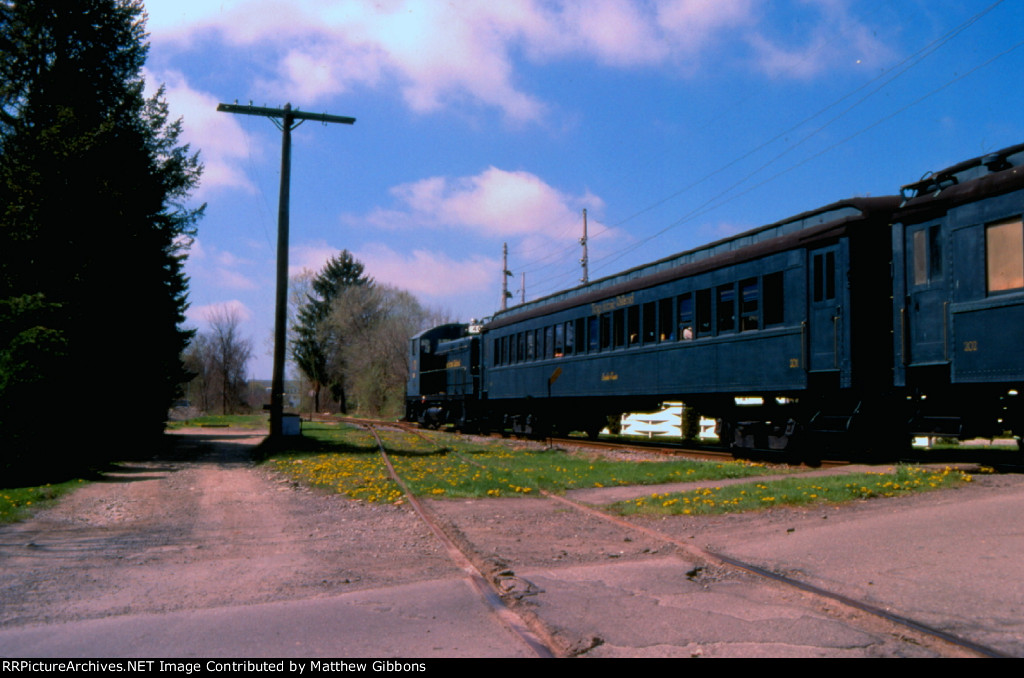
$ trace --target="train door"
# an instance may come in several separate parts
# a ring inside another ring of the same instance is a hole
[[[942,243],[942,222],[912,226],[905,229],[904,251],[906,255],[904,270],[906,295],[902,316],[904,344],[904,362],[909,365],[936,365],[948,362],[948,289]]]
[[[838,244],[813,250],[809,254],[809,324],[807,342],[807,370],[811,372],[827,372],[839,370],[843,346],[843,320],[842,305],[843,291],[840,287],[840,277],[838,273],[838,263],[840,255],[840,248]]]

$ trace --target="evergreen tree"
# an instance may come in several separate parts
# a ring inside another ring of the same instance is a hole
[[[312,294],[307,295],[306,303],[300,307],[291,347],[292,358],[312,384],[314,392],[314,408],[320,412],[320,395],[323,388],[328,388],[333,398],[339,402],[341,411],[346,412],[345,369],[342,348],[343,337],[339,334],[337,327],[328,322],[335,302],[346,289],[373,285],[372,279],[364,275],[364,266],[344,249],[338,256],[332,258],[312,281]]]
[[[0,252],[0,439],[6,440],[0,470],[31,469],[33,460],[49,469],[82,465],[96,446],[82,437],[95,426],[117,428],[117,440],[105,439],[101,449],[139,448],[137,436],[161,431],[168,407],[183,376],[180,355],[190,335],[180,328],[187,306],[183,243],[189,239],[203,210],[182,205],[197,184],[202,169],[197,156],[179,142],[180,122],[170,121],[162,90],[151,99],[144,98],[142,71],[147,51],[142,0],[0,0]]]

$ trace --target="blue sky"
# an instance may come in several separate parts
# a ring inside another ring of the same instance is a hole
[[[517,295],[524,272],[528,299],[573,286],[580,276],[581,209],[588,211],[591,280],[850,196],[893,194],[926,172],[1023,141],[1024,4],[1017,1],[883,0],[479,0],[146,0],[150,49],[146,76],[151,89],[163,82],[173,115],[183,117],[185,141],[200,151],[207,170],[195,200],[209,204],[189,257],[190,325],[204,330],[210,309],[227,306],[236,310],[256,348],[251,375],[270,378],[281,132],[267,119],[215,112],[219,101],[355,116],[355,126],[305,123],[293,134],[290,265],[293,273],[318,269],[342,248],[352,251],[377,281],[404,288],[462,320],[487,316],[500,305],[502,243],[509,245],[510,289]]]

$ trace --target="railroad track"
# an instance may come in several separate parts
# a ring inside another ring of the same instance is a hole
[[[659,530],[634,523],[587,505],[541,490],[541,496],[572,509],[673,546],[705,567],[717,566],[753,575],[764,582],[800,591],[828,605],[839,605],[856,614],[862,614],[891,625],[895,634],[914,637],[984,657],[1008,657],[1005,653],[861,600],[837,593],[766,569],[754,564],[700,547]],[[571,654],[569,649],[560,645],[553,634],[534,616],[519,616],[514,605],[505,601],[498,579],[488,579],[483,573],[487,569],[470,547],[461,545],[449,536],[442,521],[421,503],[394,470],[384,445],[376,431],[377,428],[395,428],[411,432],[434,444],[434,440],[422,434],[417,427],[401,422],[384,422],[346,418],[346,422],[365,427],[372,432],[393,478],[405,492],[410,504],[435,536],[441,541],[452,559],[464,572],[481,599],[537,656],[550,657]],[[477,461],[459,453],[447,450],[471,464],[482,466]],[[569,438],[573,444],[584,442]]]
[[[512,633],[516,635],[538,658],[553,658],[560,653],[550,636],[543,631],[539,634],[532,630],[527,622],[508,606],[491,583],[483,574],[479,566],[473,562],[467,550],[461,547],[446,533],[437,517],[423,505],[395,470],[386,449],[377,432],[374,424],[360,424],[369,430],[374,436],[390,476],[401,488],[409,503],[420,518],[444,547],[448,556],[462,571],[476,593],[482,601]]]
[[[723,448],[666,444],[662,441],[647,442],[640,440],[630,441],[593,440],[584,438],[566,437],[547,437],[536,441],[552,446],[613,450],[623,452],[637,451],[668,456],[678,456],[707,461],[731,461],[740,460],[759,461],[797,466],[808,466],[805,462],[794,459],[786,460],[785,454],[766,452],[762,454],[755,452],[739,458],[733,452]],[[348,417],[343,417],[336,420],[356,425],[381,426],[397,428],[418,434],[421,429],[415,424],[403,421],[385,422],[378,420]],[[823,459],[814,463],[815,467],[826,468],[850,465],[848,461]],[[490,433],[487,437],[498,438],[507,438],[504,434]]]
[[[662,442],[592,440],[568,437],[564,438],[547,438],[548,444],[581,448],[610,449],[628,452],[634,450],[669,456],[681,456],[693,459],[712,461],[757,461],[798,466],[808,466],[806,462],[796,459],[787,459],[786,455],[768,452],[762,453],[754,452],[740,457],[728,449],[703,446],[667,445]],[[844,466],[850,462],[839,460],[819,460],[813,466],[824,468]]]

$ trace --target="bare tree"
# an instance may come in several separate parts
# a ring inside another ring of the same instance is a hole
[[[220,412],[224,414],[234,413],[246,407],[246,375],[248,363],[252,356],[253,346],[252,340],[242,336],[240,330],[241,318],[237,310],[227,305],[214,308],[207,316],[210,331],[196,334],[186,351],[183,359],[187,370],[195,375],[187,390],[194,401],[198,395],[198,406],[205,411],[210,411],[219,400]]]
[[[220,387],[221,411],[225,414],[235,412],[245,401],[246,377],[247,365],[252,356],[253,344],[251,339],[242,337],[239,327],[241,319],[236,309],[226,306],[220,306],[210,312],[208,319],[211,328],[210,335],[212,349],[214,376]]]

